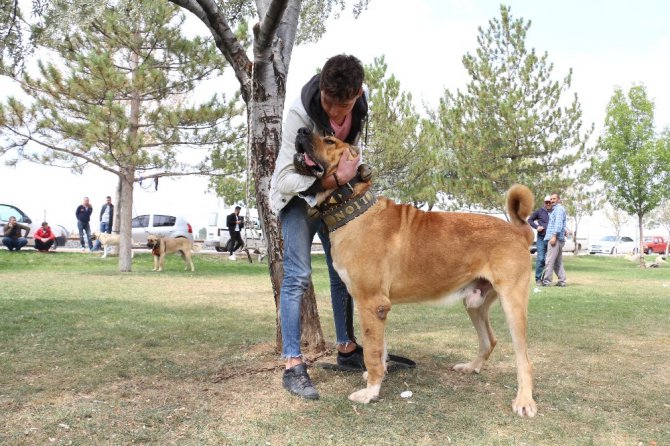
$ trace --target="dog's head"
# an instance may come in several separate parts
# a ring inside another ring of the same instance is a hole
[[[94,231],[91,236],[91,239],[94,240],[98,240],[100,236],[101,233],[98,231]]]
[[[147,245],[149,248],[153,248],[159,245],[160,243],[160,237],[156,235],[150,233],[147,237]]]
[[[311,132],[308,128],[300,128],[297,133],[295,145],[297,153],[294,158],[294,164],[296,168],[301,174],[313,176],[317,178],[324,178],[336,172],[338,163],[344,151],[348,150],[351,158],[358,155],[359,149],[332,136],[321,137],[316,134]]]

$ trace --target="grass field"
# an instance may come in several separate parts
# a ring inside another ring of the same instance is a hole
[[[417,360],[417,369],[391,373],[383,384],[380,402],[365,406],[350,403],[346,396],[363,385],[361,376],[312,368],[310,372],[322,398],[314,403],[290,396],[281,389],[281,362],[274,349],[276,315],[266,264],[227,261],[227,256],[199,254],[194,257],[196,273],[185,272],[180,257],[169,256],[164,273],[153,273],[149,254],[135,255],[132,273],[117,273],[116,258],[100,259],[98,255],[60,252],[49,254],[0,252],[0,445],[92,445],[96,444],[219,445],[669,445],[670,433],[670,266],[644,270],[621,258],[587,256],[567,258],[568,288],[544,288],[532,293],[529,310],[529,346],[535,372],[535,395],[540,413],[533,420],[513,416],[510,405],[517,389],[513,350],[499,304],[491,314],[499,343],[481,374],[467,377],[450,370],[455,363],[470,359],[478,350],[475,332],[461,306],[448,307],[426,304],[393,307],[387,329],[389,351]],[[330,340],[334,339],[323,256],[316,256],[314,279],[324,334]],[[404,389],[414,392],[410,400],[399,397]]]

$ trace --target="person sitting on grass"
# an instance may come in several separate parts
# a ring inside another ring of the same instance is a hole
[[[11,251],[18,251],[27,244],[27,236],[31,228],[25,224],[18,223],[15,216],[10,216],[8,222],[4,226],[2,243]],[[22,236],[21,231],[25,229],[25,236]]]
[[[53,232],[47,222],[43,222],[41,228],[37,230],[34,236],[35,242],[35,248],[40,252],[48,252],[50,248],[51,248],[55,241],[55,236]]]

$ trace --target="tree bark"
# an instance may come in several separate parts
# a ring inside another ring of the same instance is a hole
[[[281,142],[282,121],[286,82],[291,55],[298,25],[301,0],[272,0],[268,2],[257,2],[262,21],[254,26],[253,62],[249,60],[228,24],[222,11],[213,0],[169,0],[191,12],[205,24],[212,34],[219,49],[235,71],[247,109],[248,140],[251,156],[251,168],[256,185],[255,195],[259,216],[268,247],[268,263],[276,310],[276,349],[281,352],[282,341],[280,318],[280,292],[283,275],[283,243],[278,217],[272,211],[269,204],[270,181]],[[303,297],[302,324],[302,340],[307,349],[319,352],[325,348],[313,287],[311,283]]]
[[[646,268],[643,245],[643,215],[638,213],[638,222],[639,238],[638,249],[640,268]]]

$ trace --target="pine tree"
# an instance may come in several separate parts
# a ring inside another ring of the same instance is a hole
[[[571,168],[580,157],[587,154],[585,143],[592,130],[581,135],[582,111],[576,94],[569,104],[563,105],[563,96],[571,85],[572,71],[560,81],[552,80],[553,65],[549,63],[547,53],[541,56],[526,48],[526,36],[531,22],[513,18],[509,7],[501,6],[499,18],[490,20],[488,30],[479,29],[478,46],[475,54],[465,54],[463,63],[471,78],[465,91],[458,90],[455,95],[447,91],[441,101],[438,112],[445,145],[443,157],[448,164],[443,176],[444,190],[457,203],[484,210],[504,211],[504,194],[513,183],[521,183],[533,187],[539,197],[551,190],[563,190],[570,182]]]
[[[20,80],[23,90],[33,99],[29,105],[10,97],[0,110],[0,125],[11,138],[6,147],[16,149],[20,157],[47,164],[65,166],[79,171],[92,164],[119,177],[120,191],[118,202],[121,239],[119,267],[121,271],[130,271],[130,226],[134,183],[141,179],[210,172],[209,153],[214,148],[220,151],[244,147],[243,127],[234,119],[244,112],[236,96],[227,101],[224,96],[214,96],[197,104],[191,95],[198,83],[218,75],[225,63],[212,42],[201,38],[185,38],[182,32],[184,17],[176,6],[160,0],[137,2],[123,0],[113,4],[96,6],[89,16],[70,10],[67,3],[58,3],[33,36],[57,58],[38,61],[38,75],[24,74]],[[63,17],[78,17],[78,21],[65,25]]]

